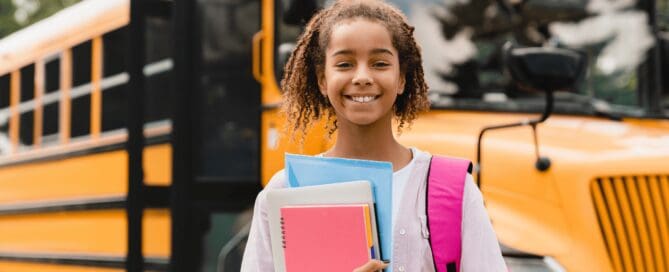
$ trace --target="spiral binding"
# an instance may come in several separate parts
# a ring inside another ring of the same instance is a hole
[[[282,246],[285,250],[286,246],[286,234],[284,224],[284,219],[285,218],[281,217],[280,222],[281,226],[282,238]]]

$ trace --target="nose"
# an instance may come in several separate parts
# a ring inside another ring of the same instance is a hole
[[[357,68],[356,72],[353,78],[352,83],[357,86],[370,86],[373,84],[373,80],[369,72],[367,67],[366,67],[362,65]]]

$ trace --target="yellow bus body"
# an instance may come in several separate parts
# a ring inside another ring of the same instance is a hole
[[[128,191],[128,154],[123,148],[114,148],[110,151],[89,153],[88,150],[125,143],[127,136],[125,132],[99,133],[100,116],[92,118],[91,131],[98,131],[98,135],[77,139],[69,139],[69,120],[61,123],[60,140],[58,144],[43,145],[35,144],[31,149],[0,156],[0,207],[8,209],[22,207],[40,206],[56,203],[111,198],[124,199]],[[0,253],[65,256],[71,255],[96,257],[101,256],[125,257],[127,244],[127,217],[124,208],[113,209],[31,213],[23,214],[0,214]],[[98,39],[104,34],[129,24],[129,0],[115,1],[85,1],[19,32],[2,41],[0,48],[0,75],[12,73],[26,65],[36,63],[49,56],[66,52],[72,47],[83,42]],[[144,211],[143,226],[143,252],[146,257],[168,259],[170,248],[170,217],[168,209],[148,209]],[[145,183],[149,185],[169,185],[171,181],[172,154],[170,143],[147,146],[144,150],[144,171]],[[118,271],[119,269],[70,265],[30,263],[0,260],[0,271]],[[92,84],[99,84],[100,74],[101,60],[92,56]],[[169,125],[156,128],[147,128],[146,135],[169,135]],[[72,75],[64,70],[60,77],[64,83]],[[92,107],[92,116],[99,110]]]

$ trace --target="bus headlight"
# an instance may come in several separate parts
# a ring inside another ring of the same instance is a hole
[[[534,257],[515,257],[505,256],[504,259],[506,263],[508,271],[515,272],[565,272],[566,270],[554,259],[550,257],[542,257],[538,256]]]

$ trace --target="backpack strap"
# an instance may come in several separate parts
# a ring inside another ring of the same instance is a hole
[[[430,165],[428,175],[426,204],[427,210],[428,227],[430,231],[430,238],[429,240],[432,251],[436,272],[444,272],[459,271],[462,246],[462,213],[464,188],[467,172],[471,173],[472,165],[470,161],[462,159],[439,156],[433,156]]]

